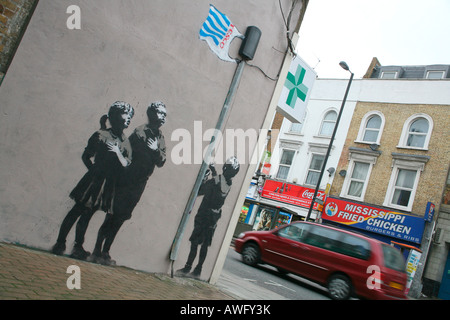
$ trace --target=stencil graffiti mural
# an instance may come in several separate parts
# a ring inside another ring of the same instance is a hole
[[[72,254],[72,257],[79,259],[86,259],[90,254],[83,249],[84,238],[89,222],[95,212],[100,209],[106,212],[110,211],[114,192],[115,185],[118,177],[118,173],[131,163],[131,146],[122,131],[128,127],[134,114],[134,109],[127,103],[118,101],[111,106],[107,115],[102,116],[100,122],[101,128],[92,135],[82,155],[82,159],[88,171],[79,182],[69,195],[75,201],[75,205],[68,213],[62,222],[56,244],[53,247],[52,252],[59,255],[64,253],[66,246],[65,244],[67,235],[77,220],[75,242]],[[108,119],[111,127],[107,129],[106,124]],[[91,159],[95,159],[93,163]]]
[[[198,193],[199,196],[204,196],[194,220],[194,228],[189,239],[191,246],[189,255],[185,267],[177,271],[177,275],[188,275],[192,267],[194,261],[197,255],[198,246],[201,246],[197,265],[190,275],[194,277],[200,277],[202,267],[207,255],[208,249],[212,242],[217,223],[221,216],[222,212],[222,207],[231,188],[232,182],[232,178],[239,172],[240,164],[235,156],[229,158],[223,166],[223,173],[218,175],[214,165],[210,165]]]
[[[68,212],[61,225],[56,244],[52,248],[53,254],[62,255],[66,249],[66,238],[76,221],[75,242],[71,257],[82,260],[87,260],[104,264],[115,264],[108,253],[120,227],[125,221],[131,218],[132,212],[139,201],[149,178],[156,167],[162,167],[166,160],[166,150],[164,137],[160,129],[166,120],[166,106],[161,102],[154,102],[147,108],[148,123],[136,128],[127,140],[123,132],[129,126],[135,110],[127,103],[118,101],[110,107],[108,114],[103,116],[100,121],[101,128],[92,135],[83,154],[82,159],[88,170],[69,195],[75,202],[74,207]],[[100,209],[106,213],[105,219],[98,232],[96,244],[92,255],[83,248],[84,238],[89,223],[94,213]],[[107,128],[106,123],[108,119],[111,127]]]
[[[166,121],[167,112],[166,107],[162,102],[154,102],[147,108],[148,123],[139,127],[130,135],[129,140],[132,150],[132,162],[122,173],[119,177],[117,183],[112,210],[106,214],[105,220],[99,230],[97,239],[93,253],[90,259],[91,261],[106,264],[114,264],[114,260],[111,260],[109,253],[110,248],[120,228],[125,221],[131,218],[132,212],[139,201],[145,189],[148,180],[156,167],[162,167],[166,161],[166,149],[164,137],[160,129]]]

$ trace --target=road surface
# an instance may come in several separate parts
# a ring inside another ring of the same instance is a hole
[[[281,275],[274,267],[266,265],[260,265],[256,267],[252,267],[245,264],[242,261],[241,255],[234,251],[234,248],[230,248],[223,268],[224,271],[231,274],[236,277],[242,279],[242,285],[244,286],[246,282],[273,292],[289,300],[329,300],[326,289],[325,288],[303,278],[291,274]]]

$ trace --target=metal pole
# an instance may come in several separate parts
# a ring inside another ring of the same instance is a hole
[[[307,222],[310,218],[311,214],[320,185],[326,166],[327,162],[333,143],[338,127],[340,120],[349,91],[353,78],[354,74],[352,73],[347,87],[341,107],[336,122],[328,148],[324,160],[319,177],[311,203],[306,219]]]
[[[202,182],[209,165],[212,152],[214,150],[217,138],[217,133],[222,131],[231,107],[232,101],[238,88],[243,72],[246,63],[243,61],[237,61],[238,65],[236,70],[225,101],[216,126],[213,137],[212,137],[206,154],[203,159],[202,164],[185,208],[183,215],[171,248],[170,257],[172,264],[172,277],[173,275],[173,262],[177,259],[179,247],[188,221]]]

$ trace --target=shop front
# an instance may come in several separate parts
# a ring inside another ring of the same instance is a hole
[[[347,201],[339,198],[328,197],[325,202],[321,217],[324,224],[330,224],[345,229],[358,232],[379,240],[398,248],[402,253],[405,259],[407,278],[407,284],[406,288],[408,292],[412,284],[422,253],[419,247],[421,244],[425,228],[425,221],[429,216],[422,217],[414,216],[406,213],[391,211],[388,209],[365,204]]]
[[[314,189],[309,188],[276,180],[266,179],[264,183],[258,183],[258,180],[253,180],[242,208],[240,218],[235,233],[237,236],[240,232],[252,230],[271,230],[277,228],[282,225],[290,223],[295,221],[304,220],[307,215],[314,193]],[[319,191],[317,197],[319,199],[324,200],[325,194],[323,191]],[[315,203],[313,209],[317,211],[321,209],[319,204]]]

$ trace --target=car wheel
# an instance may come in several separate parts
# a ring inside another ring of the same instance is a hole
[[[350,281],[348,277],[341,275],[337,274],[339,275],[334,275],[329,279],[327,287],[328,288],[330,297],[334,300],[346,300],[350,298],[352,291],[352,286]]]
[[[255,266],[258,264],[260,257],[260,251],[257,245],[252,243],[250,243],[245,245],[242,251],[242,256],[244,263],[251,266]]]

